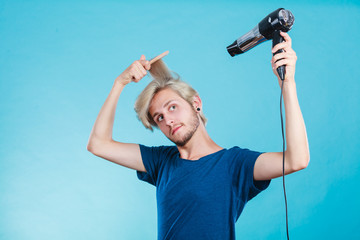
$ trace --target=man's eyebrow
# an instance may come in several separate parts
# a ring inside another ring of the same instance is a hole
[[[163,108],[167,107],[172,101],[175,101],[175,99],[172,99],[168,101],[163,105]],[[160,113],[156,112],[155,112],[153,116],[153,119],[155,119],[155,117]]]

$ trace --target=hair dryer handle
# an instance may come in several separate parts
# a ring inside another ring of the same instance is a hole
[[[273,33],[273,42],[272,47],[273,47],[279,43],[283,42],[284,40],[284,39],[280,34],[280,30],[275,30]],[[281,66],[280,65],[277,69],[277,71],[281,80],[284,81],[285,75],[285,65]],[[279,49],[278,51],[273,54],[274,55],[278,53],[284,52],[284,50],[283,49]]]

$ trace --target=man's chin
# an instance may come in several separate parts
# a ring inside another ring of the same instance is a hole
[[[180,139],[172,138],[168,138],[169,140],[178,146],[181,147],[185,146],[189,141],[191,138],[189,139]]]
[[[180,147],[184,147],[187,143],[189,143],[193,136],[193,134],[190,135],[182,136],[182,139],[178,139],[172,140],[171,141],[176,144],[176,145]]]

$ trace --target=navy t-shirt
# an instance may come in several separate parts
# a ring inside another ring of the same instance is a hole
[[[169,146],[149,147],[140,145],[142,159],[147,172],[136,171],[138,178],[156,186],[157,207],[158,215],[158,239],[190,240],[195,239],[235,239],[235,224],[247,202],[269,186],[270,180],[256,182],[253,178],[253,170],[256,159],[262,153],[236,147],[221,150],[196,160],[188,160],[180,158],[179,152],[176,146]]]

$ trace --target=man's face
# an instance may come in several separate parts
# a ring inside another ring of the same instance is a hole
[[[164,89],[157,93],[153,98],[150,104],[149,112],[157,125],[167,138],[179,146],[184,146],[191,138],[196,131],[199,125],[200,121],[194,108],[188,102],[183,99],[174,91],[170,89]]]

